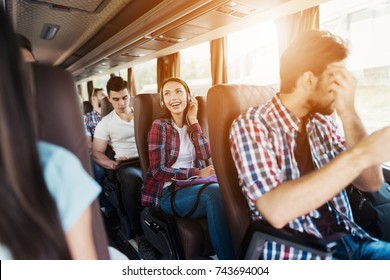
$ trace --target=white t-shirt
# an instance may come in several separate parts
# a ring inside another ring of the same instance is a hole
[[[182,128],[177,127],[175,123],[173,123],[174,128],[178,131],[180,139],[180,147],[178,157],[176,161],[172,166],[172,168],[191,168],[193,167],[193,163],[196,156],[195,153],[195,148],[187,132],[187,126],[184,125]]]
[[[129,122],[121,119],[114,110],[104,117],[102,119],[96,127],[94,137],[96,139],[108,140],[113,149],[115,153],[115,158],[121,157],[132,158],[138,157],[138,154],[135,140],[134,131],[134,118]]]
[[[194,145],[191,140],[187,132],[187,126],[184,125],[182,128],[177,127],[177,126],[174,122],[173,124],[174,128],[178,131],[180,139],[180,144],[179,153],[176,162],[170,167],[175,168],[192,168],[193,166],[194,159],[196,158],[196,154]],[[164,184],[163,188],[164,188],[172,184],[173,183],[169,181]]]

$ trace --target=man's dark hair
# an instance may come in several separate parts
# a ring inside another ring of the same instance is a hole
[[[116,76],[112,76],[107,83],[106,87],[107,89],[107,93],[109,97],[110,95],[110,91],[115,91],[117,92],[122,90],[126,88],[127,84],[121,77]]]
[[[340,61],[346,58],[348,54],[348,49],[346,46],[345,41],[329,32],[315,30],[311,30],[298,35],[295,39],[282,55],[280,59],[280,92],[285,93],[289,93],[293,91],[296,85],[298,79],[304,72],[311,71],[316,77],[320,76],[329,64],[335,62]]]

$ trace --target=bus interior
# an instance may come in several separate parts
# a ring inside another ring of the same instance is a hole
[[[220,142],[218,127],[210,121],[210,116],[223,115],[225,110],[235,110],[234,98],[243,98],[247,91],[254,106],[262,101],[255,94],[271,95],[279,90],[279,56],[297,33],[311,29],[328,30],[346,39],[351,50],[347,64],[359,82],[356,95],[356,107],[366,129],[370,133],[390,124],[390,42],[386,36],[390,20],[390,1],[386,0],[144,0],[1,0],[0,4],[11,17],[16,31],[30,40],[37,63],[62,69],[71,75],[76,91],[87,102],[94,88],[106,88],[106,83],[111,76],[120,76],[127,81],[135,112],[136,127],[140,133],[135,137],[140,141],[144,141],[147,134],[146,127],[158,112],[158,91],[163,79],[174,76],[180,77],[187,81],[199,104],[200,121],[210,138],[212,148]],[[151,210],[142,213],[143,226],[161,259],[216,258],[213,252],[207,249],[199,253],[188,253],[186,245],[177,241],[179,233],[171,234],[182,224],[174,218],[161,216]],[[105,216],[101,208],[108,243],[131,259],[139,259],[135,242],[126,232],[126,214],[122,208],[115,218]],[[297,241],[301,237],[289,232],[282,236],[273,228],[256,228],[252,231],[261,232],[261,238],[281,238],[301,248],[309,247],[319,254],[328,255],[333,245],[305,238],[305,242]],[[237,231],[231,224],[234,245],[238,258],[256,258],[255,248],[257,243],[244,234],[250,222],[243,219]],[[219,176],[226,176],[222,180],[227,181],[231,174],[224,169],[224,163],[230,159],[219,159],[216,169]],[[390,163],[383,163],[383,170],[386,181],[390,182]],[[248,215],[247,210],[229,209],[230,216]],[[233,193],[224,197],[233,197],[238,193]],[[227,107],[218,107],[222,103]]]

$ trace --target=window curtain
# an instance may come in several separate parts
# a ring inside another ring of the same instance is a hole
[[[210,41],[210,51],[211,69],[212,81],[212,85],[220,84],[229,82],[228,81],[227,72],[227,66],[226,45],[226,37],[221,38]]]
[[[319,29],[319,5],[287,16],[279,19],[276,21],[276,25],[278,33],[279,49],[279,53],[282,54],[283,52],[295,37],[302,32],[315,29]]]
[[[93,83],[93,81],[88,81],[87,83],[88,99],[91,103],[91,96],[93,92],[94,88]]]
[[[174,53],[163,57],[159,57],[157,60],[157,90],[159,91],[163,82],[168,78],[175,77],[180,77],[180,54],[178,53]]]
[[[78,94],[82,97],[83,97],[82,90],[82,88],[80,84],[78,84],[77,87]]]
[[[135,96],[137,94],[135,82],[134,73],[133,68],[128,68],[127,71],[127,77],[128,84],[127,82],[128,88],[128,90],[130,94],[130,96]]]

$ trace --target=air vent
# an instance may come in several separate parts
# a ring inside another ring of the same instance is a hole
[[[252,8],[235,1],[232,1],[228,3],[223,5],[222,5],[215,9],[215,11],[221,13],[225,14],[239,18],[243,18],[255,12],[257,10],[254,8]]]

